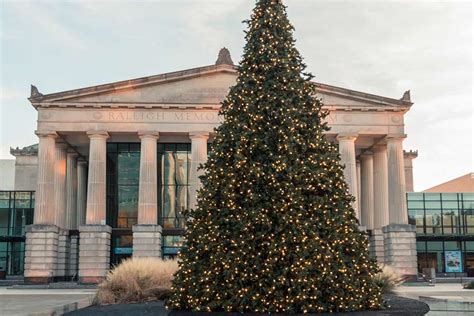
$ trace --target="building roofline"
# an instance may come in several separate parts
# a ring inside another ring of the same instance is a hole
[[[47,103],[67,101],[72,98],[96,94],[106,93],[164,82],[170,82],[218,72],[237,73],[238,66],[227,64],[218,64],[199,67],[155,75],[120,81],[58,92],[47,94],[41,94],[36,87],[32,85],[31,90],[31,94],[28,99],[35,108],[43,102]],[[313,82],[316,86],[317,91],[340,96],[351,97],[368,101],[390,105],[400,106],[404,108],[409,108],[413,103],[405,98],[405,93],[403,99],[396,99],[330,85],[318,82]]]

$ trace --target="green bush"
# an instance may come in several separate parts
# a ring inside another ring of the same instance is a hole
[[[164,260],[153,258],[131,258],[123,261],[109,272],[105,281],[99,284],[97,293],[93,303],[102,305],[109,304],[140,302],[164,299],[169,298],[171,291],[171,283],[173,276],[178,266],[176,261],[172,260]]]
[[[402,276],[396,272],[393,268],[387,265],[381,265],[380,267],[381,271],[374,276],[373,280],[376,285],[380,287],[380,288],[384,294],[393,292],[393,290],[403,282]]]
[[[474,281],[471,281],[465,284],[464,285],[464,289],[474,289]]]

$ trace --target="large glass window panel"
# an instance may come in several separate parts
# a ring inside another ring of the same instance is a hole
[[[117,228],[130,228],[137,223],[138,211],[138,186],[119,186],[118,191],[118,205]]]
[[[172,258],[176,257],[178,253],[181,249],[183,245],[184,240],[184,236],[163,236],[163,257],[166,258]]]
[[[441,200],[441,197],[440,193],[424,193],[424,199],[427,200]]]
[[[411,209],[423,209],[424,207],[424,202],[422,201],[408,201],[408,208]]]
[[[189,207],[189,189],[190,161],[191,157],[190,152],[190,144],[161,144],[158,147],[159,171],[159,187],[158,191],[160,194],[159,198],[161,215],[160,220],[164,228],[184,228],[183,211]]]
[[[0,208],[0,236],[5,236],[9,235],[9,219],[10,209],[8,208]]]
[[[474,193],[462,193],[462,196],[463,200],[469,200],[474,201]]]
[[[440,209],[441,207],[441,201],[440,201],[428,200],[430,201],[425,201],[425,207],[431,209]]]
[[[449,209],[453,208],[456,209],[458,208],[458,201],[449,201],[443,200],[442,204],[443,208],[444,209],[448,208]]]
[[[443,210],[443,233],[446,234],[459,234],[459,221],[458,210],[456,209],[454,210]]]
[[[409,192],[411,193],[407,193],[407,200],[412,201],[417,200],[421,200],[422,202],[423,198],[423,193],[417,193]]]
[[[442,234],[441,223],[441,211],[439,210],[425,210],[426,214],[426,234],[436,234],[434,235]]]
[[[442,196],[442,200],[452,200],[456,201],[458,198],[458,194],[456,193],[442,193],[441,196]]]

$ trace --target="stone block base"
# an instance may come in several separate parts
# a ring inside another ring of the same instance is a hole
[[[68,268],[67,274],[69,279],[72,280],[76,280],[78,275],[78,266],[79,244],[79,236],[71,236],[70,239],[69,263]]]
[[[67,273],[69,261],[69,256],[70,244],[69,231],[67,230],[61,229],[59,230],[58,241],[57,266],[56,275],[57,279],[62,280],[67,279]]]
[[[80,234],[79,247],[79,276],[78,281],[81,283],[98,283],[105,279],[106,275],[110,268],[110,251],[111,227],[106,225],[82,225],[79,229]]]
[[[376,258],[378,263],[380,264],[384,264],[385,260],[384,247],[384,238],[383,231],[380,229],[374,229],[371,233],[369,240],[369,250],[371,257]]]
[[[383,227],[385,253],[385,264],[390,266],[393,268],[405,277],[409,279],[414,278],[416,279],[417,271],[416,233],[415,226],[407,224],[391,224]]]
[[[161,258],[162,238],[162,227],[159,225],[133,225],[133,257],[152,257]]]
[[[26,227],[25,261],[24,269],[25,283],[34,284],[46,284],[53,281],[56,278],[57,266],[58,242],[59,230],[58,226],[52,225],[34,224]]]

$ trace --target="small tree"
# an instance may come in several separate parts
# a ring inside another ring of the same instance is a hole
[[[271,312],[315,312],[378,309],[382,302],[380,289],[372,283],[372,278],[378,270],[375,262],[369,259],[366,236],[358,230],[358,224],[344,178],[337,147],[322,135],[330,128],[322,121],[326,115],[322,110],[322,104],[315,96],[315,87],[295,46],[292,34],[293,27],[288,20],[285,7],[280,0],[259,0],[248,23],[244,53],[238,72],[237,82],[223,103],[220,112],[225,121],[217,129],[210,157],[205,166],[205,175],[201,177],[203,188],[199,191],[197,208],[187,213],[193,220],[189,221],[186,236],[186,246],[181,253],[181,263],[173,284],[174,293],[168,303],[168,308],[180,310]]]

